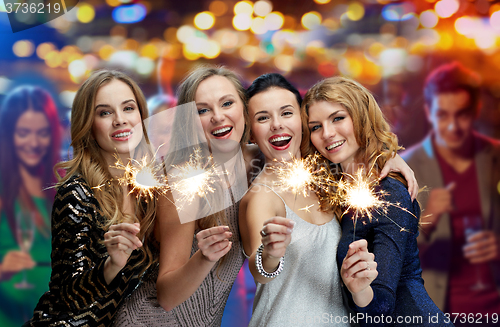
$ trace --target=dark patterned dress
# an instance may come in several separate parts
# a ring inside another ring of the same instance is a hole
[[[59,188],[54,201],[52,213],[52,271],[49,286],[49,291],[42,295],[30,321],[26,322],[23,326],[77,326],[81,327],[100,326],[109,326],[122,300],[134,290],[139,281],[138,274],[142,267],[131,268],[143,257],[142,252],[134,250],[127,264],[108,286],[105,280],[103,273],[104,264],[108,255],[103,243],[105,231],[100,226],[99,222],[103,220],[98,202],[89,186],[81,176],[75,174]]]
[[[366,217],[358,222],[354,231],[353,213],[349,212],[342,217],[341,225],[342,229],[342,236],[338,246],[337,261],[340,267],[347,253],[349,245],[353,240],[366,239],[368,243],[368,251],[374,254],[377,265],[378,276],[371,284],[374,293],[373,300],[365,307],[359,307],[354,304],[350,292],[346,292],[351,306],[356,312],[360,326],[453,326],[434,303],[426,292],[421,274],[422,270],[420,264],[417,242],[420,208],[416,200],[412,202],[406,187],[398,180],[391,178],[386,178],[381,181],[378,191],[383,191],[387,193],[382,199],[401,207],[389,206],[387,214],[373,211],[373,218],[370,222]]]

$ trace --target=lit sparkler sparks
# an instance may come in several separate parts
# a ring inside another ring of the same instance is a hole
[[[400,231],[409,231],[397,223],[387,215],[389,206],[393,206],[409,213],[416,218],[414,214],[407,209],[401,206],[400,203],[393,203],[382,198],[390,193],[383,190],[378,191],[374,188],[378,184],[378,180],[369,174],[365,177],[363,169],[359,169],[354,176],[343,173],[351,179],[349,183],[343,179],[336,183],[337,189],[337,194],[333,200],[336,204],[346,208],[343,215],[350,211],[354,211],[354,233],[353,238],[355,239],[356,224],[358,219],[366,216],[370,222],[373,218],[373,212],[383,215],[400,228]]]
[[[139,160],[132,159],[125,166],[118,156],[114,156],[117,160],[112,168],[120,169],[124,171],[124,176],[118,179],[119,183],[123,185],[130,185],[132,188],[129,193],[130,194],[137,192],[137,197],[144,197],[153,199],[157,193],[165,193],[169,186],[160,182],[158,176],[161,176],[161,166],[157,165],[154,161],[151,162],[145,157]]]
[[[220,178],[215,165],[209,163],[213,162],[209,156],[208,160],[201,155],[201,149],[198,147],[190,157],[189,161],[181,165],[172,165],[173,171],[169,175],[169,179],[174,181],[170,183],[170,188],[180,194],[180,203],[184,204],[188,204],[192,202],[196,196],[206,198],[207,193],[212,193],[216,190],[212,185]],[[207,199],[208,206],[210,205]]]
[[[308,195],[308,191],[312,190],[315,187],[322,187],[323,183],[321,176],[325,174],[325,167],[318,163],[319,155],[315,154],[302,159],[295,158],[289,161],[281,161],[279,166],[272,168],[275,170],[279,180],[273,184],[285,191],[291,191],[296,195],[301,194],[305,197]]]
[[[310,212],[310,210],[308,210],[314,206],[314,204],[312,204],[307,206],[303,208],[298,209],[300,210],[308,212]]]

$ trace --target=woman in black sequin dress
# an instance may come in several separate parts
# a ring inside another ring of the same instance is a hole
[[[153,259],[149,246],[155,214],[155,200],[145,201],[130,192],[129,186],[119,184],[117,180],[123,175],[123,171],[112,167],[118,158],[126,165],[130,159],[150,155],[142,121],[147,115],[146,101],[138,86],[127,76],[120,72],[112,71],[97,71],[79,89],[74,100],[71,117],[72,159],[58,164],[55,169],[65,171],[64,177],[60,176],[52,212],[52,273],[48,291],[41,298],[31,319],[23,326],[109,326],[122,300],[137,286],[141,274],[150,266]]]

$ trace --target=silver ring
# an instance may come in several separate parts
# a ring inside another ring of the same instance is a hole
[[[260,233],[262,237],[268,236],[267,235],[263,229],[262,228]]]
[[[367,265],[366,270],[371,270],[369,266],[369,262],[367,262]]]

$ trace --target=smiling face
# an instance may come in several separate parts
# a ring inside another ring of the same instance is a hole
[[[310,132],[311,141],[317,150],[326,158],[332,162],[341,164],[343,171],[348,172],[350,168],[355,166],[355,156],[359,148],[358,144],[355,137],[352,118],[344,107],[337,103],[332,103],[325,101],[318,101],[310,105],[309,110],[309,119],[308,123]]]
[[[14,134],[14,142],[15,152],[20,162],[27,167],[35,167],[39,165],[44,157],[47,153],[51,143],[51,137],[49,121],[48,120],[44,113],[29,109],[20,116],[16,124]]]
[[[110,164],[114,162],[113,154],[118,153],[124,160],[128,159],[130,155],[140,142],[143,135],[140,111],[134,94],[128,85],[118,79],[114,79],[100,87],[96,95],[94,104],[95,112],[94,121],[92,127],[92,134],[100,148],[103,155]]]
[[[273,159],[282,160],[290,160],[292,156],[295,158],[300,158],[300,146],[302,135],[302,128],[299,107],[296,97],[293,93],[282,88],[273,87],[253,96],[249,101],[248,105],[251,129],[252,140],[256,142],[266,158],[266,162],[272,162]]]
[[[195,99],[196,105],[203,129],[212,151],[215,146],[219,152],[229,152],[238,147],[243,135],[245,126],[243,113],[244,105],[235,87],[230,80],[223,76],[214,75],[206,79],[199,84],[195,94]]]
[[[432,99],[431,107],[427,107],[429,114],[429,118],[435,134],[435,140],[438,146],[445,147],[451,150],[459,150],[471,134],[475,113],[474,109],[471,105],[470,96],[468,92],[464,90],[459,90],[461,91],[436,94]]]

